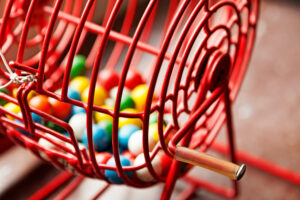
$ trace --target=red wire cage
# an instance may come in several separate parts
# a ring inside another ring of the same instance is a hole
[[[1,21],[0,38],[1,51],[16,75],[20,77],[30,76],[34,78],[22,84],[12,84],[7,87],[18,88],[15,98],[0,91],[0,98],[19,106],[23,117],[0,106],[0,131],[17,143],[32,151],[35,155],[59,168],[89,177],[110,181],[103,175],[103,170],[115,170],[126,185],[137,187],[148,187],[158,182],[166,182],[162,198],[169,199],[176,180],[188,172],[193,165],[188,165],[182,170],[182,163],[174,159],[167,175],[160,175],[156,173],[151,161],[162,151],[169,157],[176,158],[181,152],[180,146],[204,152],[214,144],[217,149],[222,148],[213,142],[225,121],[227,125],[231,162],[236,162],[231,114],[231,103],[236,97],[242,81],[253,46],[258,10],[258,0],[175,0],[165,1],[151,0],[142,2],[137,0],[110,0],[106,2],[90,0],[85,1],[59,0],[7,0]],[[83,108],[86,112],[88,148],[79,146],[71,126],[66,122],[54,116],[30,106],[27,98],[31,91],[73,105]],[[142,120],[143,141],[144,164],[137,166],[121,166],[118,138],[118,125],[120,117],[127,118],[137,118]],[[112,166],[98,163],[95,156],[92,125],[94,112],[104,113],[113,117],[112,147],[116,165]],[[132,73],[138,73],[149,87],[145,108],[140,113],[128,113],[120,111],[121,99],[126,82]],[[67,96],[70,79],[70,75],[74,58],[79,52],[87,56],[86,65],[90,73],[88,102],[78,101]],[[98,76],[106,70],[117,70],[120,75],[114,109],[110,110],[93,103]],[[149,153],[148,134],[150,113],[158,112],[158,132],[159,140],[151,154]],[[69,137],[32,121],[31,113],[36,113],[46,120],[51,121],[65,129]],[[144,182],[135,178],[128,178],[124,172],[133,171],[147,167],[156,182]],[[237,185],[234,181],[234,190],[225,190],[210,184],[206,184],[190,178],[189,181],[228,197],[237,195]],[[38,143],[40,137],[55,145],[57,148],[46,148]],[[12,74],[1,67],[0,75],[8,80],[12,79]],[[164,116],[171,116],[166,128],[164,129]],[[33,136],[23,135],[20,130],[30,132]],[[61,93],[56,93],[56,89],[61,89]],[[101,8],[104,13],[99,15]]]

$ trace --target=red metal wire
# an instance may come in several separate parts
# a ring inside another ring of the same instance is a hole
[[[41,189],[39,190],[35,193],[29,198],[31,200],[35,200],[44,199],[51,194],[65,183],[71,179],[73,177],[72,174],[71,174],[67,172],[62,172],[53,179],[48,183]]]

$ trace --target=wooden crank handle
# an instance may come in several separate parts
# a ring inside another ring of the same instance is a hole
[[[240,180],[243,176],[245,172],[246,168],[246,167],[245,163],[240,166],[231,162],[218,158],[215,157],[206,153],[205,153],[191,149],[185,147],[177,146],[177,147],[175,151],[175,159],[179,161],[187,163],[205,168],[226,176],[234,180]]]

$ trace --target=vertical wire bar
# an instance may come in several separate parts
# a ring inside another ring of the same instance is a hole
[[[236,158],[235,146],[234,139],[234,133],[232,117],[232,113],[230,97],[230,92],[229,87],[227,84],[225,87],[224,95],[226,118],[226,122],[227,134],[230,152],[230,158],[233,163],[236,163],[237,159]],[[238,191],[238,186],[237,181],[232,181],[233,186],[234,190],[234,196],[238,195],[239,189]]]
[[[162,191],[161,198],[159,199],[164,200],[169,200],[171,196],[175,186],[178,176],[178,175],[180,171],[180,166],[182,165],[179,161],[175,160],[174,159],[171,165],[170,170],[167,177],[164,187]]]

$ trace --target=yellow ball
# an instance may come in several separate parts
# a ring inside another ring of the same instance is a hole
[[[75,77],[70,83],[70,87],[75,90],[79,92],[80,93],[81,93],[89,86],[90,80],[87,78],[83,76],[77,76],[79,77]]]
[[[139,85],[132,90],[131,96],[135,103],[135,106],[138,111],[140,111],[144,110],[145,105],[148,93],[148,86],[143,84],[144,85]]]
[[[32,97],[36,96],[36,92],[33,90],[31,90],[28,95],[27,98],[29,101]],[[16,98],[17,98],[17,96],[18,88],[14,88],[12,91],[13,97]]]
[[[31,90],[28,95],[27,98],[29,100],[33,98],[35,95],[36,97],[36,92],[33,90]]]
[[[113,121],[112,115],[111,117],[110,115],[103,113],[99,112],[95,112],[95,121],[98,123],[103,120],[106,120]],[[113,110],[113,108],[106,105],[104,105],[100,107],[110,110]]]
[[[139,118],[130,118],[120,117],[119,120],[119,128],[121,128],[126,125],[131,124],[135,125],[140,128],[142,127],[142,120]],[[135,109],[131,108],[126,108],[128,109],[125,109],[121,112],[130,113],[135,113],[139,112]]]
[[[104,105],[105,101],[108,96],[108,95],[107,91],[102,87],[98,86],[95,88],[94,101],[94,105],[100,106]],[[86,88],[82,94],[82,96],[81,97],[84,102],[87,102],[88,100],[89,91],[89,87],[87,88]]]
[[[6,110],[12,112],[16,114],[20,112],[20,107],[17,105],[10,102],[8,103],[3,107],[6,109]],[[8,115],[6,115],[8,119],[14,120],[14,118]]]
[[[18,88],[13,88],[12,93],[14,98],[18,97],[17,96]]]
[[[149,127],[149,135],[153,137],[154,141],[157,142],[159,141],[158,130],[158,125],[156,122],[155,124],[151,124]],[[165,130],[165,126],[163,126],[163,131]]]

